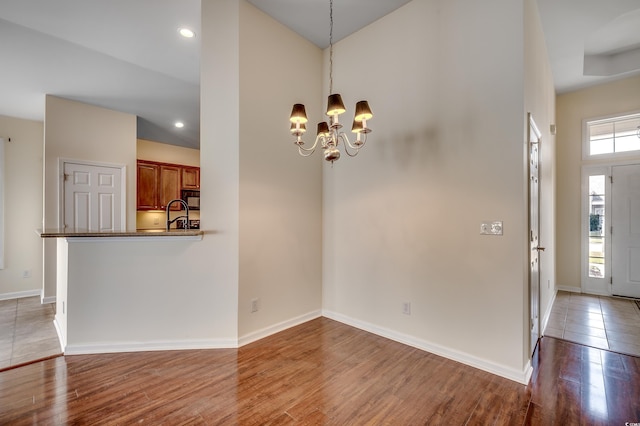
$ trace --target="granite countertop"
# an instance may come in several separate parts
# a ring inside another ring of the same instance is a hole
[[[93,231],[78,229],[46,229],[37,231],[38,235],[43,238],[114,238],[157,237],[198,237],[202,238],[205,232],[199,229],[173,229],[169,231],[160,229],[128,231]]]

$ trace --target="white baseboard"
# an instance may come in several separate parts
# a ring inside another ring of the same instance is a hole
[[[544,330],[545,330],[553,308],[553,304],[554,304],[557,296],[558,290],[557,288],[554,293],[550,303],[548,306],[544,316],[540,325],[541,328],[538,335],[543,336],[544,334]]]
[[[220,349],[237,348],[276,333],[303,323],[321,316],[320,311],[313,311],[308,313],[257,331],[244,336],[237,340],[231,339],[196,340],[186,341],[164,341],[137,343],[133,342],[123,342],[119,343],[115,342],[88,344],[68,344],[62,349],[65,355],[95,354],[104,353],[138,352],[147,351],[185,350],[194,349]],[[60,340],[62,341],[61,334],[56,321],[56,328]]]
[[[48,304],[55,303],[56,301],[56,296],[51,296],[47,297],[43,297],[42,300],[42,304]]]
[[[35,290],[29,290],[25,291],[15,292],[0,294],[0,300],[9,300],[29,297],[40,296],[42,291],[41,289],[37,289]]]
[[[298,325],[322,316],[321,311],[317,310],[299,316],[279,323],[245,335],[240,337],[238,343],[238,347],[257,341],[268,336]]]
[[[214,339],[210,340],[161,341],[153,342],[146,342],[142,343],[128,342],[117,343],[111,342],[107,343],[83,344],[79,345],[69,344],[64,348],[64,355],[76,355],[113,353],[134,352],[157,351],[189,350],[198,349],[220,349],[237,348],[237,341],[233,339]]]
[[[377,335],[383,337],[453,360],[508,379],[523,384],[528,384],[533,371],[530,361],[521,371],[486,360],[472,355],[439,345],[411,336],[355,319],[335,312],[323,310],[323,316]]]
[[[61,351],[64,353],[66,342],[65,343],[65,338],[62,333],[62,330],[58,321],[58,317],[55,317],[53,321],[56,332],[58,337],[58,341],[60,345]]]
[[[556,286],[557,291],[563,291],[575,293],[580,293],[582,292],[581,288],[577,287],[567,286]]]

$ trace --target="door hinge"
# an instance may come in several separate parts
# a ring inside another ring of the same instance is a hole
[[[610,180],[610,183],[613,184],[613,176],[611,175],[609,176]]]
[[[612,286],[613,282],[613,279],[611,275],[610,279],[610,283]]]
[[[63,174],[64,178],[65,183],[68,179],[70,175],[66,173]]]
[[[613,226],[610,226],[610,235],[614,234],[613,233]]]

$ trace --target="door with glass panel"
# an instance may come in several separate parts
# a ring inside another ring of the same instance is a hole
[[[640,297],[640,167],[639,163],[640,153],[640,112],[595,119],[585,121],[584,134],[583,159],[596,165],[583,165],[583,213],[582,231],[583,241],[583,274],[582,291],[590,293]]]
[[[615,295],[640,298],[640,165],[612,166],[612,204],[611,220],[612,224],[611,241],[611,266],[612,270],[611,277],[611,293]]]

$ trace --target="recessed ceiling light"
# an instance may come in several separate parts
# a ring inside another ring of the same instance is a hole
[[[189,28],[183,27],[184,28],[180,28],[179,31],[180,35],[181,35],[186,38],[191,38],[195,37],[195,32]]]
[[[175,122],[174,125],[176,128],[182,128],[184,127],[184,123],[179,121],[177,122]]]

